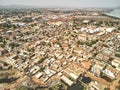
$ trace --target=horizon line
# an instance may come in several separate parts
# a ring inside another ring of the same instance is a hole
[[[19,6],[23,7],[22,6],[26,7],[39,8],[116,8],[120,6],[107,7],[102,7],[98,6],[100,7],[92,6],[94,7],[88,6],[89,7],[85,6],[76,7],[72,6],[43,6],[35,5],[37,6],[33,5],[29,5],[19,4],[11,4],[1,5],[0,3],[0,6],[4,6],[2,7],[8,6],[12,6],[21,7]]]

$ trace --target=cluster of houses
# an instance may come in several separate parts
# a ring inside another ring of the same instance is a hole
[[[41,14],[35,12],[31,12],[31,14],[27,13],[26,15],[21,18],[20,18],[16,16],[16,20],[6,19],[10,21],[15,25],[18,26],[15,30],[11,30],[14,28],[9,28],[9,30],[1,30],[0,33],[1,34],[0,41],[0,57],[4,57],[0,59],[1,61],[6,63],[12,66],[13,68],[11,69],[16,69],[22,73],[22,76],[26,76],[30,78],[34,83],[43,87],[51,85],[56,80],[65,82],[67,85],[71,86],[75,84],[78,80],[83,84],[81,85],[86,85],[89,90],[101,90],[104,88],[108,88],[109,86],[108,84],[115,81],[116,80],[120,70],[120,58],[115,56],[116,51],[119,47],[119,43],[118,42],[120,38],[120,35],[116,35],[117,28],[115,27],[105,27],[97,26],[89,24],[89,20],[82,20],[80,28],[76,29],[76,24],[74,20],[79,18],[73,14],[75,13],[66,14],[64,13],[45,12]],[[32,21],[23,22],[23,19],[27,19],[32,18]],[[0,69],[1,69],[5,66],[2,64],[0,64]],[[95,16],[100,15],[97,13],[91,13]],[[112,34],[109,38],[108,34]],[[86,25],[87,23],[87,26],[83,26]],[[19,20],[19,22],[16,21]],[[113,44],[115,43],[116,45]],[[105,85],[103,84],[106,83]]]

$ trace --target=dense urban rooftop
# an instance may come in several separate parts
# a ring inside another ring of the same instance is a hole
[[[61,10],[47,9],[18,9],[20,10],[14,9],[1,9],[0,12],[0,86],[1,90],[23,90],[19,88],[25,88],[25,90],[31,90],[29,89],[36,90],[52,90],[70,90],[78,85],[80,90],[120,90],[120,19],[118,18],[108,16],[103,13],[111,11],[108,9],[88,10],[84,9],[78,10],[67,10],[59,9]]]

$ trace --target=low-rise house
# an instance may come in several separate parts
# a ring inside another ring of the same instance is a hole
[[[62,65],[63,66],[67,65],[68,64],[67,61],[64,61]]]
[[[71,75],[69,76],[75,80],[79,79],[78,78],[78,76],[73,73],[68,74]]]
[[[115,67],[119,72],[120,70],[120,59],[113,59],[111,63],[114,67],[115,65]]]
[[[102,53],[108,56],[111,56],[113,52],[107,49],[106,48],[103,52],[102,50]]]
[[[83,23],[86,24],[90,22],[89,20],[83,20]]]
[[[74,53],[79,54],[79,55],[84,53],[84,51],[80,48],[74,48],[73,52],[74,50]]]
[[[40,67],[39,66],[35,66],[30,69],[30,73],[34,74],[40,70]]]
[[[63,22],[59,21],[57,22],[51,22],[52,25],[56,25],[59,26],[63,24]]]
[[[57,72],[53,70],[51,70],[49,71],[53,74],[56,74]]]
[[[103,62],[108,62],[110,58],[110,57],[102,53],[98,53],[100,54],[97,54],[96,59],[101,60],[105,61]]]
[[[105,64],[101,62],[97,61],[96,61],[94,65],[92,66],[91,71],[95,76],[99,77],[102,71],[105,66]]]
[[[62,75],[61,80],[64,81],[67,85],[72,86],[74,82],[70,80],[70,79],[65,76],[63,76]]]
[[[18,22],[17,23],[13,23],[14,25],[19,26],[26,26],[26,23]]]
[[[43,74],[42,72],[38,72],[35,76],[35,78],[39,79]]]
[[[45,69],[44,72],[48,75],[51,73],[49,69]]]
[[[100,14],[96,12],[95,12],[93,13],[92,14],[92,15],[97,16]]]
[[[109,61],[110,57],[109,57],[105,55],[104,55],[102,59],[104,62],[108,62]]]
[[[51,65],[51,69],[57,71],[59,67],[59,65],[55,63],[54,63],[52,64]]]
[[[102,60],[103,55],[100,53],[96,55],[96,59]]]
[[[46,76],[44,80],[42,81],[45,82],[50,78]]]
[[[84,34],[82,34],[78,36],[78,40],[83,41],[83,42],[87,41],[87,36]]]
[[[98,28],[94,29],[89,29],[85,31],[88,32],[90,34],[96,33],[100,31],[100,29]]]
[[[88,87],[88,90],[104,90],[105,88],[105,86],[96,81],[91,81]]]
[[[106,32],[111,32],[117,29],[115,28],[108,28],[107,27]]]
[[[108,78],[110,79],[108,80],[114,80],[118,74],[118,71],[116,69],[109,65],[109,66],[106,67],[103,71],[103,75],[101,76],[106,76]],[[105,79],[107,78],[103,78]]]

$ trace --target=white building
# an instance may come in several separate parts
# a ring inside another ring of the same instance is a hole
[[[77,80],[78,76],[73,73],[68,74],[71,76],[69,77],[71,77],[75,80]]]
[[[61,77],[62,81],[64,81],[67,85],[72,86],[73,85],[73,81],[72,81],[65,76],[63,76]]]
[[[106,32],[111,32],[115,30],[117,28],[108,28],[107,27]]]
[[[40,72],[35,75],[36,78],[40,78],[43,74],[44,73]]]
[[[120,71],[120,60],[116,59],[115,59],[110,63],[114,66],[115,66],[118,71]]]

